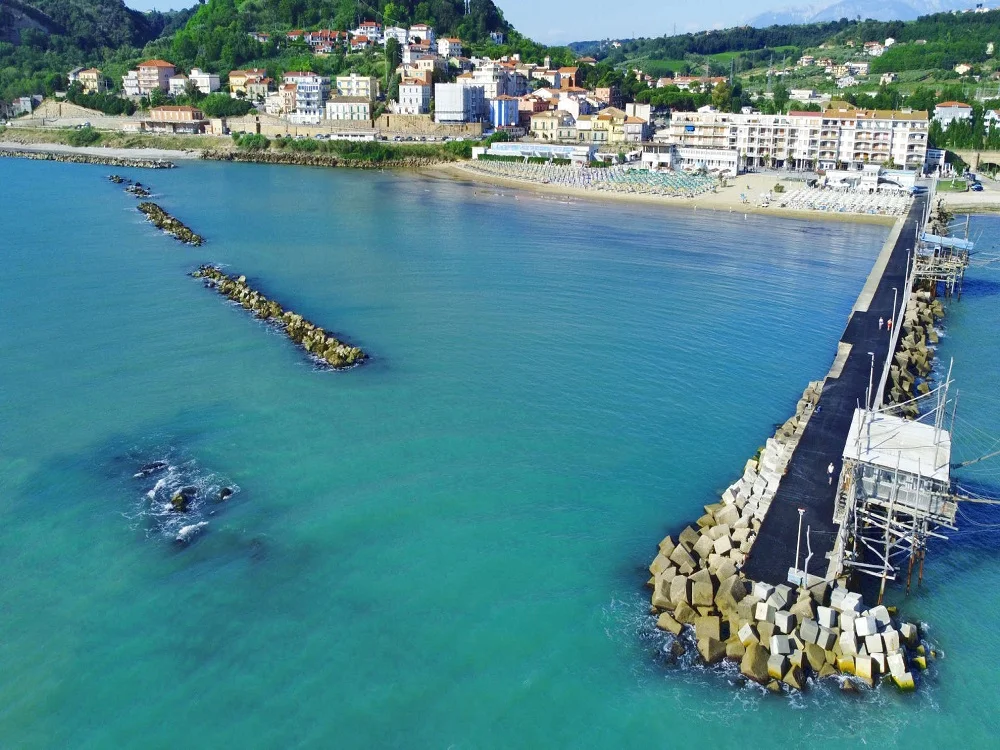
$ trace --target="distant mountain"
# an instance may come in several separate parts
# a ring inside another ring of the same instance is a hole
[[[765,27],[773,25],[800,24],[839,20],[843,18],[854,19],[859,18],[883,21],[902,20],[914,20],[920,16],[952,10],[962,10],[976,6],[969,0],[882,0],[878,3],[864,2],[860,0],[841,0],[833,3],[818,3],[813,5],[789,8],[766,12],[753,17],[748,21],[749,25],[756,27]]]

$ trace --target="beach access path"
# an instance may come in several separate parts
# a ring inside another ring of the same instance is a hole
[[[886,326],[879,327],[879,320],[892,318],[894,288],[898,290],[897,307],[905,305],[907,262],[927,198],[923,196],[914,201],[899,231],[892,232],[853,310],[839,344],[837,357],[826,379],[818,406],[809,421],[776,492],[744,568],[747,578],[777,585],[787,582],[788,570],[794,566],[799,523],[799,508],[803,509],[800,567],[807,553],[806,528],[811,528],[810,540],[813,556],[807,571],[813,575],[825,576],[838,529],[833,519],[838,478],[841,470],[841,458],[855,410],[864,403],[871,378],[877,388],[885,361],[889,357],[890,336]],[[834,467],[832,484],[827,469],[832,462]],[[872,373],[872,358],[869,353],[874,353],[874,377]]]

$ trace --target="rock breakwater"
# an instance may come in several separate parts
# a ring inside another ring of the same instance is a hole
[[[174,163],[165,160],[84,154],[26,150],[20,149],[0,148],[0,157],[85,164],[96,164],[120,167],[127,167],[151,169],[168,169],[177,167]]]
[[[129,178],[117,174],[113,174],[108,176],[109,181],[115,184],[125,185],[124,191],[138,198],[150,197],[151,191],[139,181],[134,182]]]
[[[742,571],[784,471],[820,399],[824,384],[818,381],[809,384],[798,403],[795,414],[780,427],[756,457],[747,462],[742,476],[722,493],[721,502],[704,506],[705,514],[674,537],[664,537],[649,568],[652,610],[658,628],[676,637],[692,634],[699,656],[708,666],[726,660],[738,663],[743,678],[766,686],[773,691],[806,689],[809,679],[845,675],[872,687],[881,676],[888,676],[904,691],[916,687],[912,668],[926,668],[927,652],[916,625],[898,622],[887,607],[865,608],[861,595],[850,591],[842,583],[832,586],[826,580],[807,586],[772,585],[749,580]]]
[[[420,168],[440,163],[444,160],[422,157],[408,157],[403,159],[383,160],[344,159],[335,155],[295,152],[270,151],[236,151],[206,150],[202,152],[202,159],[221,161],[304,166],[343,167],[366,169],[401,168]]]
[[[290,339],[317,359],[334,369],[343,369],[362,363],[368,356],[362,349],[344,343],[300,315],[285,309],[277,302],[268,298],[248,284],[245,276],[229,276],[213,265],[203,265],[192,273],[193,277],[203,279],[207,287],[211,288],[254,313],[259,319],[267,321],[283,330]]]
[[[177,219],[173,217],[156,204],[151,202],[143,202],[138,205],[138,210],[145,214],[151,223],[164,232],[173,236],[185,244],[200,246],[204,243],[204,238],[197,234]]]

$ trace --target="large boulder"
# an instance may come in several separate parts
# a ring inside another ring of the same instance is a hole
[[[694,624],[696,636],[699,641],[703,639],[710,638],[714,639],[718,641],[722,640],[721,635],[721,619],[717,616],[703,616],[695,619]]]
[[[664,612],[657,617],[656,627],[662,630],[670,632],[675,635],[679,635],[683,628],[683,625],[675,620],[669,613]]]
[[[743,675],[752,680],[760,684],[766,684],[770,678],[768,672],[768,660],[769,654],[766,648],[757,643],[752,643],[745,647],[747,648],[741,661],[740,670]]]
[[[669,598],[675,606],[685,603],[690,604],[690,588],[688,578],[682,575],[677,575],[672,580],[670,584],[669,594]]]
[[[813,671],[818,673],[827,662],[825,651],[817,645],[813,643],[806,643],[804,651],[806,660],[809,666]]]
[[[671,553],[676,545],[674,543],[671,536],[667,535],[659,544],[659,553],[669,559]]]
[[[787,656],[782,654],[772,654],[768,657],[767,664],[767,670],[769,677],[779,680],[782,680],[784,676],[788,671],[790,664]]]
[[[715,603],[720,611],[727,614],[731,613],[735,613],[739,604],[746,596],[746,585],[738,575],[734,574],[723,580],[715,597]]]
[[[783,682],[793,689],[801,691],[805,689],[806,681],[802,669],[798,666],[792,665],[785,674],[782,680]]]
[[[693,547],[700,537],[697,531],[688,525],[679,535],[679,543],[687,546],[689,549]]]
[[[726,658],[735,661],[741,661],[747,649],[740,640],[736,637],[732,637],[726,641]]]
[[[690,605],[686,602],[681,601],[677,605],[673,614],[674,619],[683,624],[692,624],[698,615]]]
[[[654,576],[662,572],[669,567],[671,567],[671,563],[668,556],[664,556],[661,552],[653,560],[649,567],[649,572]]]
[[[726,657],[726,648],[725,644],[714,638],[709,637],[698,639],[697,646],[699,653],[706,664],[714,664],[720,661]]]

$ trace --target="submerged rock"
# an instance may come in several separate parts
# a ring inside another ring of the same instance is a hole
[[[197,487],[189,486],[179,489],[171,498],[171,505],[173,510],[177,512],[187,512],[191,502],[197,495]]]
[[[208,522],[201,522],[185,526],[180,529],[176,537],[176,542],[183,544],[187,544],[205,528],[209,525]]]
[[[158,473],[168,468],[168,462],[164,461],[154,461],[141,466],[139,469],[134,475],[134,477],[139,478],[146,477],[156,473]]]

